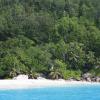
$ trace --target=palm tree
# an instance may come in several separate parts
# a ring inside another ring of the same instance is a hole
[[[17,72],[15,68],[12,68],[12,69],[9,74],[10,77],[16,77],[17,76]]]
[[[31,70],[32,71],[30,71],[28,76],[30,77],[28,78],[34,79],[38,79],[36,78],[40,75],[38,73]]]
[[[49,78],[52,79],[57,79],[62,78],[62,76],[60,72],[56,70],[52,71],[49,73]]]

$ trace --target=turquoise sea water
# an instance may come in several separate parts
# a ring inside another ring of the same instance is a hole
[[[66,87],[62,87],[42,88],[29,89],[17,90],[0,90],[0,100],[100,100],[100,85],[92,85],[90,86],[78,86]]]

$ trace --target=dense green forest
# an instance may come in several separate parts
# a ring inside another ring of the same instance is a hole
[[[56,78],[62,78],[67,79],[71,77],[74,78],[78,79],[85,73],[92,73],[93,76],[100,76],[100,0],[0,0],[0,78],[11,78],[18,75],[19,74],[27,74],[31,78],[37,77],[37,75],[41,74],[49,78],[55,79]]]

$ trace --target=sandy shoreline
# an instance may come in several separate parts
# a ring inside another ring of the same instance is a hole
[[[48,80],[44,79],[46,80],[42,79],[38,80],[32,79],[28,80],[0,80],[0,90],[11,89],[26,89],[31,88],[29,89],[33,88],[46,87],[57,87],[70,86],[68,87],[72,86],[76,86],[91,85],[100,85],[100,83],[90,82],[75,81],[71,81],[59,80]]]

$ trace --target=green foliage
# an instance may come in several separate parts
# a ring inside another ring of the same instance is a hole
[[[99,77],[100,73],[99,69],[100,65],[99,61],[100,55],[100,4],[100,0],[0,0],[0,78],[7,78],[11,77],[11,78],[19,74],[27,74],[32,78],[37,77],[37,73],[41,73],[47,76],[47,78],[49,74],[52,79],[61,78],[63,78],[62,77],[66,79],[70,78],[70,77],[79,79],[81,77],[81,73],[88,72],[90,72]],[[53,70],[51,70],[52,68],[53,66]]]
[[[80,80],[81,78],[81,71],[68,70],[67,70],[63,72],[63,77],[64,79],[68,79],[72,78],[73,79]]]

